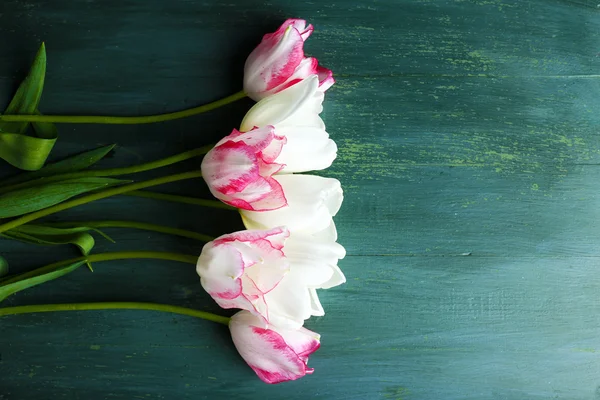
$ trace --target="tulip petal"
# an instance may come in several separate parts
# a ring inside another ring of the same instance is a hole
[[[327,169],[331,165],[337,156],[337,146],[333,140],[329,139],[329,135],[324,130],[308,127],[306,128],[280,128],[277,132],[288,139],[286,144],[275,161],[280,165],[284,165],[280,171],[282,173],[289,173],[304,172]]]
[[[282,165],[281,173],[305,172],[315,170],[320,170],[329,167],[337,156],[337,146],[329,137],[324,124],[319,114],[322,110],[324,95],[318,88],[317,75],[313,75],[305,80],[289,88],[258,102],[247,114],[242,122],[241,131],[247,131],[257,126],[274,126],[278,136],[287,141],[279,150],[278,156],[270,161]]]
[[[332,71],[328,69],[321,66],[317,66],[317,71],[319,82],[319,91],[320,89],[323,93],[324,92],[332,86],[335,82]]]
[[[299,31],[292,25],[287,25],[283,24],[275,33],[265,35],[262,41],[253,51],[247,59],[244,69],[244,87],[246,92],[250,95],[256,93],[257,95],[283,84],[294,72],[296,68],[304,58],[304,53],[303,49],[304,41],[303,37]]]
[[[332,265],[333,270],[334,270],[332,275],[330,279],[326,282],[322,283],[319,288],[322,289],[328,289],[342,284],[346,282],[346,279],[344,275],[340,269],[337,265]]]
[[[274,93],[278,93],[296,84],[301,82],[310,76],[318,73],[318,59],[311,57],[305,57],[301,62],[296,68],[292,75],[284,82],[278,86],[270,90]]]
[[[329,225],[326,228],[322,230],[317,232],[313,232],[312,235],[313,237],[318,238],[322,240],[337,241],[338,235],[337,236],[337,231],[335,223],[331,217]]]
[[[240,210],[245,224],[248,229],[267,229],[277,226],[285,225],[293,232],[312,234],[330,228],[331,222],[331,217],[337,213],[343,201],[343,194],[340,183],[336,179],[307,175],[285,174],[287,175],[278,175],[274,177],[281,185],[285,194],[288,205],[276,210],[259,212]]]
[[[200,276],[202,286],[222,308],[240,308],[259,313],[264,317],[268,319],[268,311],[264,296],[275,288],[289,270],[289,264],[282,250],[289,233],[288,229],[279,227],[268,231],[244,231],[222,236],[205,245],[197,263],[197,272]]]
[[[289,278],[291,280],[304,283],[307,287],[320,288],[325,283],[331,281],[334,275],[341,272],[337,266],[339,259],[345,258],[345,249],[338,243],[331,241],[325,241],[306,235],[292,234],[286,243],[284,250],[286,257],[292,266]]]
[[[311,310],[312,308],[311,315],[314,316],[324,316],[325,314],[324,308],[322,306],[319,299],[317,294],[316,289],[310,287],[309,292],[311,300]]]
[[[256,154],[260,154],[263,161],[271,164],[278,156],[286,142],[286,138],[280,135],[276,135],[274,127],[270,125],[267,125],[261,128],[258,128],[243,132],[234,129],[231,134],[224,138],[215,145],[215,148],[221,147],[224,143],[232,142],[236,143],[241,142],[247,147],[251,149]]]
[[[287,329],[277,329],[283,338],[284,337],[287,345],[293,349],[293,351],[306,361],[309,355],[315,352],[320,346],[320,335],[303,327],[297,330]]]
[[[209,293],[222,298],[229,299],[237,297],[241,292],[241,285],[237,280],[243,273],[245,268],[256,262],[249,257],[244,258],[239,250],[229,245],[217,247],[212,242],[205,245],[197,263],[197,271],[201,276],[204,289]],[[230,279],[224,279],[216,280],[211,278],[223,275]]]
[[[306,366],[309,356],[319,348],[319,335],[304,328],[296,330],[279,329],[268,326],[258,318],[243,310],[232,317],[229,325],[233,341],[235,346],[242,357],[261,379],[265,382],[273,384],[297,379],[314,371]]]
[[[220,198],[224,202],[238,208],[260,212],[277,209],[283,207],[287,202],[283,189],[279,183],[273,178],[267,178],[257,177],[254,181],[236,194],[240,198],[228,200]]]
[[[242,133],[235,130],[228,136],[219,142],[216,147],[209,151],[202,161],[201,169],[205,180],[212,194],[220,200],[235,207],[256,211],[271,210],[285,206],[287,202],[281,185],[271,176],[280,171],[284,165],[273,162],[279,155],[287,139],[281,136],[275,135],[272,125]]]
[[[305,42],[312,33],[314,29],[311,24],[307,25],[305,20],[299,19],[287,19],[281,26],[293,26],[300,34]]]
[[[311,298],[306,286],[298,283],[291,279],[282,279],[276,287],[264,296],[269,312],[269,322],[278,326],[297,328],[303,325],[305,319],[310,318],[312,309],[311,306]],[[258,310],[263,314],[262,310]]]
[[[314,28],[304,20],[298,19],[288,19],[275,32],[264,35],[261,42],[249,55],[244,66],[244,90],[250,98],[258,101],[273,95],[297,84],[314,74],[318,77],[319,92],[324,93],[334,82],[333,75],[331,71],[318,65],[318,61],[311,57],[304,57],[304,43],[312,33]]]
[[[286,124],[289,126],[310,126],[322,129],[326,128],[318,115],[322,110],[323,93],[318,90],[318,79],[317,75],[312,75],[303,81],[267,98],[260,101],[251,108],[245,116],[241,124],[240,131],[247,131],[253,129],[255,126],[262,127],[269,125],[275,126],[275,129]]]
[[[215,246],[231,242],[252,243],[256,247],[269,252],[276,250],[282,250],[286,240],[290,234],[286,227],[280,226],[267,231],[262,231],[246,230],[220,236],[213,241]]]

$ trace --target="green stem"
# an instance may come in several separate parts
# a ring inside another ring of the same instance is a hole
[[[192,171],[149,180],[131,184],[109,189],[70,200],[20,217],[0,225],[0,233],[40,218],[62,211],[94,201],[144,188],[174,182],[189,179],[198,178],[202,176],[200,171]]]
[[[147,198],[181,203],[202,206],[224,209],[229,210],[237,210],[236,208],[223,203],[219,201],[212,200],[208,200],[185,196],[166,194],[159,193],[148,191],[132,191],[123,194],[127,196]]]
[[[82,226],[99,229],[100,228],[130,228],[151,231],[173,235],[184,237],[201,241],[208,242],[214,239],[214,237],[198,233],[192,231],[168,227],[161,225],[132,221],[111,220],[107,221],[85,221],[71,222],[49,223],[43,224],[46,226],[60,228],[66,228]]]
[[[208,145],[159,160],[132,166],[126,167],[107,169],[91,170],[66,173],[11,185],[0,188],[0,193],[6,193],[15,190],[47,183],[85,177],[99,177],[114,176],[132,174],[159,168],[183,161],[206,154],[214,145]]]
[[[195,265],[198,258],[197,256],[166,252],[140,251],[130,251],[128,252],[112,252],[95,254],[59,261],[22,274],[17,275],[6,278],[0,281],[2,285],[13,283],[24,279],[50,272],[60,267],[73,264],[78,262],[85,261],[89,263],[129,259],[154,259],[176,261]]]
[[[112,116],[67,116],[45,115],[0,115],[0,121],[5,122],[37,122],[60,123],[99,124],[143,124],[161,122],[173,120],[192,116],[213,110],[246,97],[245,92],[241,91],[234,94],[214,102],[197,107],[181,111],[163,114],[147,116],[126,117]]]
[[[81,303],[59,304],[50,304],[34,305],[10,307],[0,308],[0,316],[47,312],[68,311],[99,310],[112,310],[116,309],[137,310],[146,310],[166,312],[171,313],[190,316],[226,325],[228,325],[230,318],[210,313],[188,308],[162,304],[139,302],[99,302],[97,303]]]

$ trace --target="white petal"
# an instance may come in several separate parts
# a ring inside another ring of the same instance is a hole
[[[247,260],[257,260],[259,256],[249,251],[247,257],[244,257],[242,251],[229,243],[221,245],[215,246],[212,241],[204,246],[201,254],[197,262],[196,272],[202,277],[209,279],[222,279],[226,277],[230,279],[237,279],[242,275],[247,264]]]
[[[311,299],[312,315],[315,316],[321,316],[325,315],[325,312],[321,304],[317,294],[316,289],[310,287],[309,292]]]
[[[330,137],[325,130],[317,128],[284,127],[277,129],[277,134],[287,137],[287,142],[283,147],[275,162],[279,164],[284,164],[285,166],[279,173],[286,173],[305,172],[325,169],[331,166],[337,155],[337,147],[334,141],[328,138]]]
[[[334,270],[330,280],[322,284],[319,288],[320,289],[328,289],[342,284],[346,282],[346,279],[344,275],[340,269],[337,265],[333,265],[335,266],[332,266],[333,270]]]
[[[265,295],[265,299],[269,308],[269,323],[277,325],[281,324],[277,318],[286,319],[289,321],[284,325],[291,326],[301,326],[304,320],[310,318],[312,309],[310,296],[306,286],[286,277],[271,291]]]
[[[268,329],[268,324],[261,318],[247,311],[240,311],[232,316],[230,322],[230,327],[233,326],[239,329],[251,326],[255,326],[264,329]]]
[[[324,240],[311,235],[299,234],[291,234],[286,241],[283,250],[287,259],[293,259],[298,256],[309,259],[322,261],[329,260],[336,264],[338,259],[343,259],[346,254],[345,248],[341,245],[331,240]]]
[[[263,127],[269,125],[273,125],[277,128],[278,124],[286,123],[287,119],[291,121],[296,120],[295,114],[298,113],[303,115],[313,113],[308,119],[311,124],[317,124],[318,127],[324,127],[318,115],[322,110],[320,94],[323,94],[318,91],[318,79],[317,75],[312,75],[306,79],[278,93],[263,99],[253,106],[248,112],[242,121],[240,129],[243,131],[251,130],[254,126]],[[308,121],[303,121],[304,125]]]
[[[339,209],[343,200],[343,193],[339,181],[335,179],[309,175],[301,175],[291,174],[273,176],[282,186],[289,205],[276,210],[259,212],[240,210],[248,229],[263,229],[286,225],[293,232],[312,234],[330,228],[331,222],[331,217],[335,215]]]
[[[290,265],[289,279],[299,283],[302,283],[309,287],[319,288],[325,283],[330,281],[336,271],[338,260],[345,256],[345,251],[343,247],[337,243],[330,241],[322,241],[310,236],[300,235],[292,235],[288,240],[283,250]]]
[[[294,329],[299,329],[304,324],[304,320],[300,319],[292,319],[288,316],[282,315],[275,313],[269,313],[269,317],[268,320],[270,325],[275,326],[279,328]]]
[[[337,241],[338,236],[336,226],[332,218],[331,217],[329,225],[324,229],[320,231],[312,233],[312,236],[320,239],[323,240]]]

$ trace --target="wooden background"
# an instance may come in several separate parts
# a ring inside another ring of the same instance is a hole
[[[258,380],[237,354],[225,327],[191,318],[151,312],[84,312],[4,317],[0,322],[0,399],[309,399],[516,399],[600,400],[600,137],[597,132],[600,120],[600,3],[587,0],[393,0],[314,2],[289,1],[109,0],[2,0],[0,7],[0,95],[4,105],[26,72],[40,42],[47,42],[48,74],[41,110],[46,113],[138,115],[178,110],[219,98],[241,89],[242,64],[263,33],[274,30],[287,16],[306,18],[316,26],[306,50],[335,72],[338,83],[328,92],[323,116],[340,150],[335,166],[322,174],[340,179],[347,198],[336,220],[348,257],[341,262],[349,283],[320,294],[327,314],[306,324],[322,334],[322,348],[309,360],[316,374],[294,382],[269,387]],[[200,286],[193,267],[155,260],[99,263],[93,275],[83,268],[64,278],[11,297],[3,305],[95,301],[154,301],[220,312]],[[118,148],[101,167],[123,166],[155,159],[217,140],[237,125],[252,102],[247,100],[203,116],[151,126],[61,126],[55,159],[105,144],[118,143]],[[242,228],[237,214],[136,198],[116,197],[56,215],[55,220],[126,219],[155,222],[219,235]],[[95,251],[160,250],[199,254],[202,243],[139,231],[108,229],[117,245],[99,239]],[[0,252],[17,272],[76,255],[75,249],[44,248],[0,240]],[[209,197],[202,180],[160,187],[163,192]],[[135,177],[140,179],[199,167],[198,160]],[[2,163],[0,174],[16,172]]]

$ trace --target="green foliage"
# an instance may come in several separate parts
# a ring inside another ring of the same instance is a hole
[[[5,218],[17,216],[43,209],[55,205],[75,196],[103,188],[129,182],[130,181],[99,177],[91,177],[87,178],[81,178],[43,184],[36,186],[16,190],[0,195],[0,218]]]
[[[22,173],[14,177],[6,179],[1,182],[2,186],[13,185],[31,181],[33,187],[37,182],[35,180],[56,175],[75,172],[86,169],[99,161],[107,155],[115,146],[114,144],[105,146],[89,151],[84,152],[54,163],[45,166],[39,170],[31,172]]]
[[[27,135],[30,123],[22,122],[1,122],[0,127],[0,157],[17,168],[25,170],[37,170],[42,168],[52,149],[58,137],[57,130],[53,124],[43,123],[33,123],[35,135]],[[20,86],[4,113],[9,115],[20,114],[39,114],[38,108],[44,85],[46,69],[46,53],[44,44],[42,44],[35,58],[32,66],[27,76]]]
[[[1,256],[0,257],[0,278],[8,274],[9,270],[9,266],[7,260]]]
[[[81,261],[65,266],[58,267],[50,272],[42,273],[28,278],[5,284],[0,284],[0,301],[2,301],[12,294],[26,289],[61,277],[77,269],[81,266],[85,264],[85,261]]]

